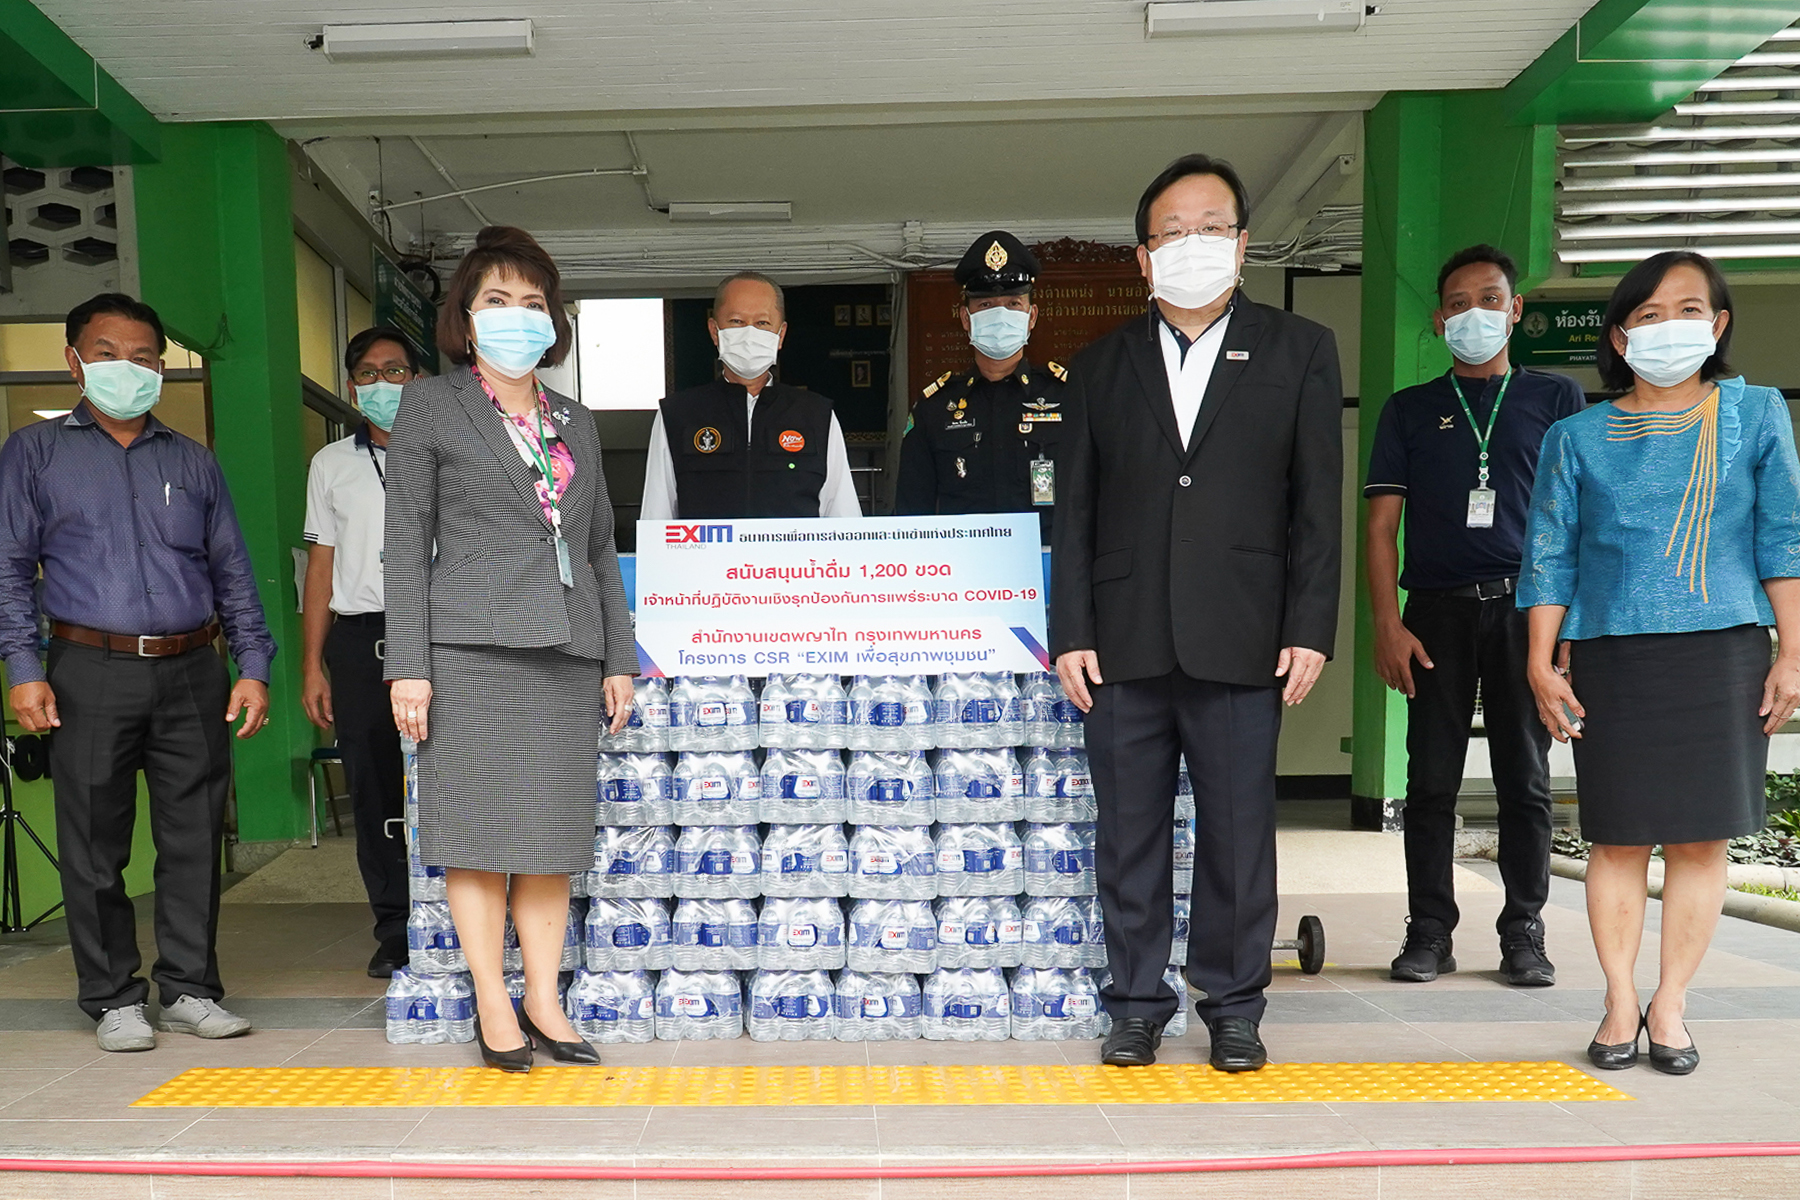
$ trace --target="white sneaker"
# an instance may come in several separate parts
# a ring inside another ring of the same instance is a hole
[[[165,1032],[186,1033],[207,1039],[220,1039],[238,1036],[251,1031],[251,1022],[224,1009],[214,1000],[192,996],[184,996],[162,1010],[159,1026]]]
[[[98,1047],[106,1052],[135,1052],[153,1050],[157,1041],[145,1015],[145,1005],[141,1003],[103,1011],[97,1030]]]

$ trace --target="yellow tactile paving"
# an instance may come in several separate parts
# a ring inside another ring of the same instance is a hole
[[[826,1105],[1042,1105],[1315,1102],[1369,1102],[1604,1101],[1631,1097],[1568,1065],[1559,1062],[1274,1064],[1256,1073],[1228,1075],[1202,1065],[1172,1064],[1133,1069],[1067,1065],[803,1066],[548,1069],[517,1076],[478,1068],[206,1068],[189,1070],[134,1102],[137,1107],[458,1107],[617,1106],[772,1107]]]

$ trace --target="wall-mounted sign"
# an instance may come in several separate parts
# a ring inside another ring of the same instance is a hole
[[[1523,314],[1510,339],[1510,356],[1515,365],[1526,367],[1556,367],[1593,364],[1602,329],[1607,300],[1556,300],[1552,301],[1525,301]]]
[[[374,258],[375,295],[373,299],[373,320],[376,325],[390,326],[405,335],[432,371],[437,371],[438,354],[435,336],[436,308],[399,267],[377,251]]]

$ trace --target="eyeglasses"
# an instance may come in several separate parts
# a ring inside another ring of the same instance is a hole
[[[1240,230],[1240,226],[1236,224],[1209,223],[1189,228],[1179,227],[1172,227],[1153,234],[1148,238],[1148,244],[1154,249],[1171,244],[1191,235],[1212,238],[1236,238]]]
[[[354,372],[351,377],[352,381],[359,385],[371,385],[380,378],[392,383],[404,383],[412,379],[413,373],[409,367],[401,366],[394,366],[379,370],[366,368]]]

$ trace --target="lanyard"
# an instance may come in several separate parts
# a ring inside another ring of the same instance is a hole
[[[560,507],[553,470],[553,460],[550,452],[543,419],[543,410],[548,405],[540,385],[537,391],[536,417],[538,438],[536,443],[531,443],[527,438],[527,448],[530,452],[534,463],[543,476],[546,498],[551,511],[550,518],[553,527],[560,537]]]
[[[1449,377],[1460,405],[1477,440],[1479,454],[1478,487],[1485,490],[1488,486],[1489,472],[1489,445],[1501,406],[1514,373],[1510,368],[1501,382],[1485,431],[1478,428],[1470,406],[1454,373],[1450,373]]]
[[[385,476],[372,440],[365,444],[368,453],[378,479],[385,491]]]

